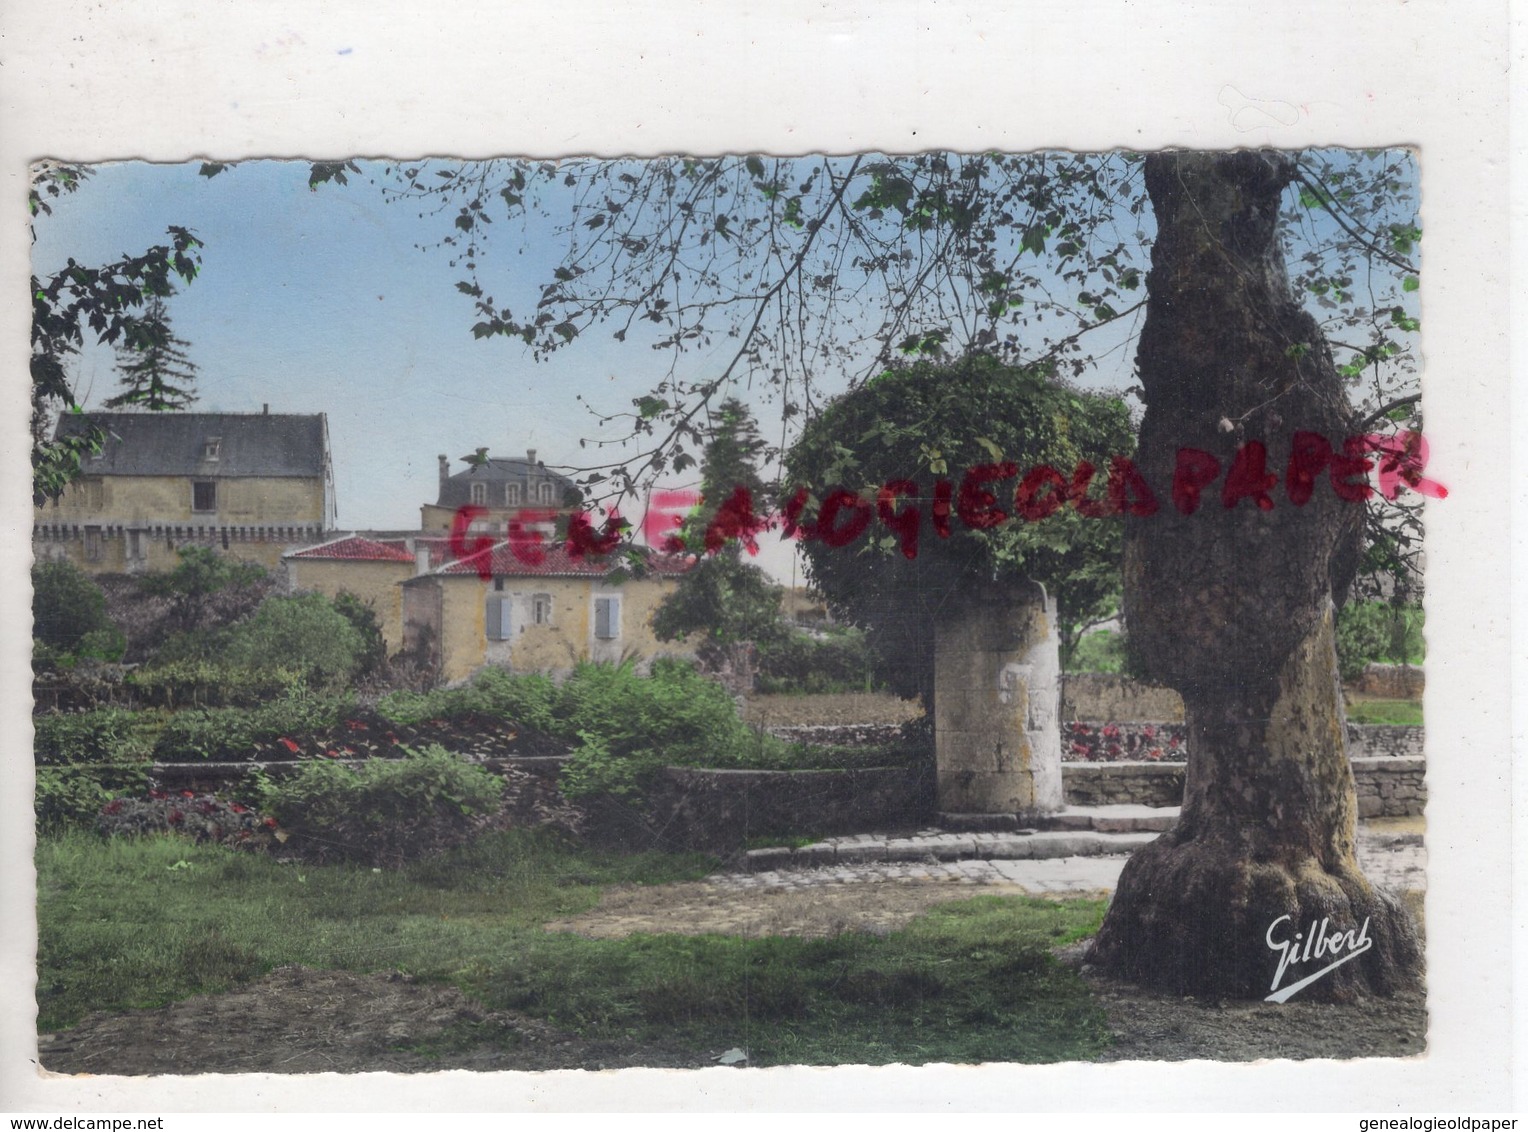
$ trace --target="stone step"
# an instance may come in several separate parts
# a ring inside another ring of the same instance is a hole
[[[1039,815],[1007,814],[972,814],[942,813],[938,815],[939,827],[943,831],[965,833],[986,832],[1061,831],[1091,831],[1109,833],[1142,832],[1163,832],[1177,823],[1180,807],[1158,807],[1130,804],[1113,804],[1094,806],[1066,806],[1054,813]]]
[[[1094,830],[1062,830],[958,833],[933,828],[907,836],[858,835],[828,839],[794,849],[775,847],[750,850],[746,855],[746,868],[751,871],[811,868],[853,863],[920,860],[1012,860],[1094,856],[1127,855],[1157,837],[1155,832],[1101,832]]]

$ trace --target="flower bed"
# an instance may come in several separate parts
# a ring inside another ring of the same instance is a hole
[[[1062,757],[1065,762],[1171,762],[1184,760],[1185,726],[1177,723],[1101,723],[1074,721],[1063,725]]]

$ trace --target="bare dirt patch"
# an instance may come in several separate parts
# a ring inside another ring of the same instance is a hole
[[[638,1066],[699,1067],[711,1062],[685,1050],[586,1040],[534,1019],[485,1009],[454,988],[419,982],[398,973],[358,974],[290,966],[225,994],[197,996],[165,1007],[117,1015],[93,1014],[67,1032],[39,1037],[40,1060],[44,1069],[63,1074],[164,1075],[215,1073],[429,1072],[456,1069],[487,1071],[614,1068]]]
[[[703,881],[664,886],[615,888],[605,891],[596,907],[578,916],[547,923],[547,930],[566,931],[593,938],[618,938],[637,933],[761,935],[824,937],[850,931],[884,934],[897,929],[938,904],[983,895],[1023,895],[1018,886],[983,885],[978,888],[951,881],[870,882],[821,885],[800,889],[774,888],[735,889]]]
[[[745,701],[742,716],[747,723],[767,726],[821,726],[871,724],[901,725],[923,716],[922,706],[916,700],[903,700],[888,693],[843,693],[803,695],[755,695]]]

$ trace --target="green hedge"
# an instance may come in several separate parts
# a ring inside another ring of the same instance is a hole
[[[391,866],[462,843],[477,830],[481,818],[497,810],[503,791],[502,779],[434,745],[399,759],[374,759],[356,769],[324,761],[306,762],[295,776],[278,782],[260,780],[261,804],[292,838],[291,846],[311,858],[356,861]]]
[[[130,764],[150,760],[153,745],[145,730],[146,718],[141,714],[122,709],[108,708],[82,712],[47,714],[34,717],[34,761],[39,765],[62,765],[84,763]]]
[[[161,732],[154,746],[154,756],[162,761],[223,760],[240,760],[248,757],[253,744],[293,735],[328,729],[336,725],[352,704],[348,696],[319,694],[300,691],[256,708],[205,708],[177,712]]]
[[[758,647],[758,691],[765,694],[794,693],[828,694],[841,692],[873,690],[876,685],[874,677],[874,659],[860,630],[840,630],[819,640],[805,633],[797,632]]]
[[[549,677],[539,674],[512,675],[502,669],[488,668],[462,687],[424,692],[397,691],[384,696],[377,704],[378,713],[392,722],[404,725],[413,725],[433,719],[452,719],[474,714],[498,716],[549,734],[558,733],[559,688]]]

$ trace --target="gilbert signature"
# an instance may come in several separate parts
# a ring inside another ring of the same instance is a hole
[[[1295,932],[1292,938],[1287,936],[1287,926],[1282,933],[1279,928],[1287,922],[1292,926],[1292,916],[1285,914],[1271,923],[1265,936],[1268,947],[1280,955],[1271,987],[1272,992],[1264,1001],[1281,1003],[1338,967],[1369,950],[1373,945],[1368,936],[1369,921],[1367,917],[1358,930],[1329,930],[1330,918],[1323,918],[1318,926],[1313,919],[1306,932]],[[1280,990],[1280,985],[1288,968],[1329,957],[1331,962]]]

